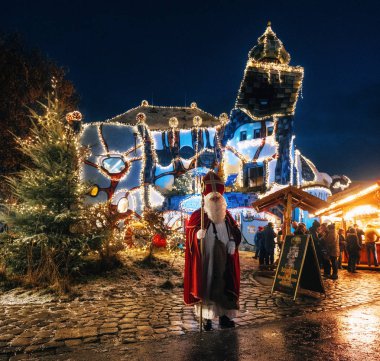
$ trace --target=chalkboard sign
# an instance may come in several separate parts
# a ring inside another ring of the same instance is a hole
[[[304,289],[321,293],[325,293],[313,240],[310,235],[288,235],[285,239],[282,249],[275,277],[272,289],[272,293],[276,291],[282,292],[293,296],[296,298],[298,288],[300,287]]]

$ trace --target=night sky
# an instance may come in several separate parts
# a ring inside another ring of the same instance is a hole
[[[217,116],[232,109],[246,64],[248,51],[256,44],[257,39],[265,30],[267,21],[271,19],[272,27],[292,57],[290,64],[304,66],[303,98],[298,101],[295,120],[296,144],[303,154],[314,162],[319,170],[331,174],[345,174],[354,180],[380,178],[380,51],[379,30],[380,4],[376,1],[305,1],[157,1],[13,1],[2,2],[0,14],[0,30],[7,32],[17,31],[23,35],[28,45],[39,48],[58,63],[69,70],[68,77],[74,84],[81,98],[80,109],[87,121],[105,120],[138,105],[145,99],[156,105],[182,106],[195,100],[200,108]]]

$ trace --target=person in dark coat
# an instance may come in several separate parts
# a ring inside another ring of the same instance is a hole
[[[261,226],[259,226],[257,231],[254,237],[255,250],[255,254],[253,258],[258,259],[260,256],[260,250],[262,246],[261,244],[263,243],[262,240],[263,236],[262,231],[263,231],[263,227]]]
[[[344,235],[344,229],[339,229],[338,233],[339,241],[339,249],[338,268],[341,269],[342,269],[342,256],[344,252],[347,258],[346,242],[346,239]]]
[[[328,257],[326,258],[324,274],[326,277],[336,280],[338,277],[338,268],[337,259],[339,256],[339,238],[337,233],[335,229],[335,224],[329,224],[327,227],[327,233],[325,239],[325,245],[327,252]],[[332,274],[330,273],[332,268]]]
[[[271,222],[270,221],[264,229],[263,233],[265,248],[266,256],[265,254],[266,264],[269,265],[273,265],[274,261],[275,237],[277,236],[273,228],[273,223]]]
[[[265,244],[264,237],[264,227],[259,226],[258,230],[257,234],[256,232],[257,238],[258,249],[259,255],[259,268],[262,269],[266,266],[268,265],[267,260]]]
[[[314,244],[315,249],[316,251],[318,262],[321,268],[323,264],[323,259],[321,251],[321,248],[318,235],[318,230],[320,226],[320,223],[316,220],[314,220],[312,225],[309,229],[309,233],[311,234]]]
[[[347,268],[348,272],[356,273],[357,260],[358,260],[361,248],[362,247],[360,243],[356,232],[354,228],[350,227],[348,230],[346,240],[346,247],[348,254],[348,266]]]
[[[359,243],[361,247],[362,249],[363,247],[363,243],[365,236],[365,234],[363,230],[359,228],[358,224],[354,224],[353,228],[355,229],[358,239]],[[360,264],[360,252],[358,257],[357,264]]]
[[[307,229],[305,224],[301,222],[302,223],[298,223],[297,227],[294,232],[294,235],[304,235],[308,233]]]
[[[318,228],[317,238],[318,236],[318,242],[320,249],[321,261],[320,265],[324,270],[324,276],[328,278],[328,274],[325,273],[325,272],[327,268],[325,263],[329,261],[329,256],[326,243],[327,231],[327,225],[328,224],[324,223]]]
[[[365,235],[365,247],[366,249],[368,266],[370,267],[371,265],[371,255],[373,255],[374,263],[375,267],[378,267],[378,263],[376,247],[376,242],[378,242],[380,238],[380,236],[376,229],[371,225],[368,224],[366,228]]]

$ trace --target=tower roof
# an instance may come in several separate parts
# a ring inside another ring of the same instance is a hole
[[[267,62],[281,64],[289,64],[290,60],[290,56],[283,45],[281,41],[273,31],[271,27],[271,22],[268,22],[267,27],[263,35],[258,38],[258,44],[253,47],[249,53],[249,58],[254,61]]]

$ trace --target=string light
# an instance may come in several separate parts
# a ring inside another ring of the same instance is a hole
[[[327,207],[322,209],[315,212],[316,215],[320,215],[330,211],[343,205],[347,204],[367,195],[380,189],[380,187],[379,183],[376,183],[354,194],[352,194],[340,200],[333,202]]]

